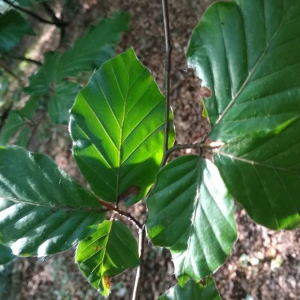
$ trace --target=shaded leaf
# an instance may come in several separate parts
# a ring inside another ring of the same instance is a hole
[[[198,281],[215,271],[219,266],[223,264],[230,253],[237,236],[233,212],[233,202],[221,178],[217,169],[211,161],[201,159],[197,156],[191,155],[175,159],[160,171],[157,178],[157,183],[147,202],[149,214],[147,224],[148,234],[154,244],[170,249],[175,267],[175,274],[181,283],[185,282],[188,276]]]
[[[70,116],[69,111],[73,105],[76,97],[80,89],[79,85],[73,82],[63,82],[55,86],[53,93],[49,100],[48,110],[50,117],[53,123],[58,124],[68,124],[69,118]]]
[[[74,182],[47,156],[40,154],[33,154],[20,147],[0,147],[0,242],[10,246],[15,255],[33,255],[42,256],[67,250],[73,246],[81,239],[90,234],[94,229],[96,223],[103,220],[102,208],[95,197],[81,186]]]
[[[9,144],[9,142],[18,131],[25,125],[25,120],[20,115],[17,111],[10,111],[7,119],[5,125],[1,131],[0,136],[0,145],[5,145]]]
[[[71,111],[70,126],[71,135],[73,140],[73,153],[79,168],[88,181],[95,193],[107,201],[114,202],[120,200],[120,196],[126,194],[135,185],[135,192],[126,204],[133,204],[145,196],[154,182],[163,156],[163,147],[165,119],[164,115],[165,107],[165,100],[149,71],[137,58],[132,48],[105,63],[99,70],[95,72],[87,86],[81,90]],[[174,131],[171,125],[170,140],[170,145],[174,143]]]
[[[202,80],[202,85],[212,90],[212,97],[204,100],[212,124],[211,139],[224,142],[225,146],[215,155],[215,162],[230,192],[243,206],[255,221],[272,229],[292,229],[300,226],[300,204],[299,200],[300,184],[299,116],[300,108],[300,77],[298,76],[300,59],[300,28],[299,24],[300,2],[292,0],[261,0],[245,1],[237,0],[229,3],[219,2],[210,7],[203,17],[193,33],[187,55],[190,64]]]
[[[124,224],[119,221],[113,220],[115,221],[105,221],[99,225],[97,230],[89,237],[79,243],[76,255],[76,260],[82,273],[87,277],[92,286],[99,290],[104,296],[108,296],[110,289],[110,285],[109,281],[110,277],[119,275],[128,268],[135,268],[139,263],[139,259],[137,243],[129,229]]]
[[[114,14],[112,18],[100,20],[96,26],[91,26],[85,35],[79,38],[74,44],[72,48],[61,55],[59,52],[49,52],[45,54],[44,65],[38,69],[37,73],[29,78],[30,85],[23,90],[30,95],[42,95],[46,94],[54,83],[61,83],[63,79],[69,76],[76,76],[83,71],[92,71],[100,66],[103,62],[112,57],[116,44],[120,41],[121,33],[128,30],[129,16],[123,12],[119,12]]]
[[[3,265],[9,262],[15,258],[15,257],[12,252],[10,248],[5,246],[2,244],[0,244],[0,265]]]
[[[221,300],[214,282],[213,279],[209,279],[206,285],[202,285],[192,280],[190,280],[182,287],[178,284],[170,289],[165,294],[161,296],[158,300]]]
[[[14,10],[10,10],[5,13],[0,15],[0,52],[6,52],[14,48],[25,35],[35,35],[30,26],[27,22],[22,16],[22,15]]]

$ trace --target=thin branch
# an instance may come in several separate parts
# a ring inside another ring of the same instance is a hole
[[[142,275],[144,255],[144,248],[146,236],[146,229],[144,224],[143,226],[140,230],[139,228],[139,251],[140,263],[137,269],[136,274],[135,282],[134,287],[132,298],[132,300],[137,300],[139,287]]]
[[[164,147],[164,152],[166,153],[168,149],[169,128],[170,126],[169,118],[170,102],[170,82],[171,60],[171,56],[172,50],[170,34],[169,20],[168,7],[168,0],[162,0],[163,18],[164,22],[165,42],[166,49],[165,64],[165,94],[166,100],[165,121],[165,126]]]
[[[98,201],[101,205],[105,207],[109,210],[114,212],[126,218],[135,226],[139,229],[139,230],[143,228],[144,225],[143,225],[129,213],[123,211],[116,206],[113,205],[100,199],[98,199]]]
[[[21,84],[22,82],[21,78],[16,75],[5,62],[1,61],[0,62],[0,68],[1,68],[5,71],[10,75],[20,82]]]
[[[54,25],[61,28],[66,26],[69,24],[62,21],[57,22],[53,22],[45,19],[39,15],[29,10],[15,4],[9,0],[2,0],[6,3],[14,8],[27,14],[34,18],[43,23]]]
[[[7,54],[5,54],[6,57],[22,61],[25,61],[36,64],[36,65],[40,66],[44,65],[41,62],[36,60],[24,57],[19,56],[15,56]]]

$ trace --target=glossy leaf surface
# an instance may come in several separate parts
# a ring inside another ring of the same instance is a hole
[[[178,284],[169,290],[157,300],[221,300],[214,282],[212,279],[209,279],[207,283],[203,285],[192,280],[190,280],[182,287]]]
[[[240,202],[255,221],[272,229],[292,229],[300,226],[300,152],[299,147],[300,117],[300,79],[299,75],[300,51],[300,2],[293,0],[237,0],[229,3],[219,2],[209,8],[194,31],[187,54],[190,66],[194,68],[198,76],[203,80],[202,85],[211,89],[213,95],[204,101],[213,127],[209,137],[216,141],[223,141],[225,145],[215,157],[215,162],[231,194]]]
[[[128,268],[135,268],[139,263],[139,258],[137,246],[137,243],[129,229],[123,224],[122,222],[113,220],[115,221],[105,221],[99,225],[97,231],[92,235],[79,243],[76,255],[76,260],[82,272],[88,279],[92,286],[99,290],[104,296],[108,296],[110,289],[110,277],[119,275]]]
[[[9,245],[16,255],[33,255],[42,256],[67,250],[73,246],[80,240],[91,233],[95,224],[103,220],[102,208],[95,197],[82,187],[70,179],[49,157],[39,154],[33,154],[20,147],[0,147],[0,242]]]
[[[52,95],[49,100],[48,109],[50,117],[53,123],[58,124],[64,124],[64,125],[68,124],[70,115],[69,111],[73,105],[76,97],[81,87],[77,84],[72,82],[62,82],[56,86]]]
[[[0,52],[6,52],[10,50],[18,44],[21,39],[26,35],[35,35],[31,28],[29,24],[22,16],[22,15],[14,10],[10,10],[5,13],[0,15]]]
[[[3,265],[9,262],[15,258],[15,257],[12,252],[10,248],[5,246],[2,244],[0,244],[0,265]]]
[[[107,201],[115,202],[124,198],[130,198],[129,203],[134,203],[143,197],[154,182],[163,154],[163,146],[165,119],[164,115],[165,105],[165,100],[149,71],[137,58],[132,48],[128,51],[105,63],[92,77],[88,85],[80,91],[71,113],[70,128],[73,141],[73,152],[79,168],[88,181],[95,193]],[[174,140],[174,130],[170,134],[170,145]]]
[[[198,281],[215,271],[218,267],[224,263],[231,250],[236,239],[236,227],[233,212],[233,203],[215,165],[207,160],[202,160],[197,156],[191,155],[175,159],[160,171],[157,178],[157,183],[147,202],[149,212],[147,226],[149,236],[155,245],[170,249],[175,267],[175,275],[184,282],[188,276]]]

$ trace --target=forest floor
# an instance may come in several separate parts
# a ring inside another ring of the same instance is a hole
[[[243,209],[237,205],[235,214],[238,227],[238,238],[233,251],[226,263],[214,275],[223,300],[300,300],[300,231],[288,232],[274,232],[257,225],[250,220]],[[64,18],[70,22],[62,47],[66,48],[79,36],[84,33],[89,24],[94,23],[101,17],[109,17],[117,10],[127,11],[131,16],[130,32],[126,33],[117,49],[118,54],[132,46],[141,60],[151,71],[162,90],[164,77],[164,39],[161,6],[160,1],[120,0],[65,0]],[[204,11],[212,1],[178,0],[169,0],[171,32],[173,47],[171,81],[171,98],[178,143],[189,143],[196,142],[209,131],[209,125],[202,115],[200,92],[200,80],[195,77],[192,71],[187,68],[185,54],[190,35]],[[18,258],[0,271],[0,299],[7,300],[83,300],[102,299],[81,274],[74,262],[74,249],[70,251],[42,259],[32,258]],[[147,242],[144,271],[139,300],[154,300],[175,283],[173,266],[168,251],[156,248]],[[73,177],[84,183],[71,156],[70,147],[71,143],[67,136],[67,127],[52,129],[45,134],[37,136],[32,150],[46,152],[65,170]],[[135,271],[128,270],[114,280],[113,291],[110,299],[117,300],[121,299],[130,300]],[[52,26],[47,26],[36,50],[32,52],[32,58],[41,60],[43,51],[56,49],[58,42],[58,31]],[[138,204],[131,208],[133,213],[142,220],[145,216],[145,208],[143,204]],[[56,9],[60,10],[60,1],[56,1]],[[49,140],[49,132],[53,135]]]

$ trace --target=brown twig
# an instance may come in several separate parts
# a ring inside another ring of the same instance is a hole
[[[105,207],[109,210],[114,212],[126,218],[135,226],[139,229],[139,230],[143,228],[144,225],[143,225],[129,213],[126,212],[120,209],[116,206],[112,205],[112,204],[107,202],[100,199],[98,199],[98,201],[101,205]]]
[[[165,63],[165,94],[166,100],[165,121],[165,127],[164,148],[164,152],[166,153],[168,149],[169,128],[170,128],[169,116],[170,104],[170,80],[171,62],[171,58],[172,50],[170,34],[169,18],[168,9],[168,0],[162,0],[162,4],[163,16],[164,23],[165,43],[166,50]]]
[[[22,61],[24,61],[36,64],[36,65],[40,66],[44,65],[41,62],[36,60],[24,57],[19,56],[15,56],[7,54],[5,54],[5,58],[6,57]]]
[[[29,15],[34,18],[43,23],[54,25],[60,28],[64,27],[68,25],[68,23],[66,23],[60,20],[59,22],[55,21],[50,21],[45,19],[39,15],[29,10],[15,4],[9,0],[2,0],[6,3],[12,7]]]
[[[45,110],[42,114],[40,118],[38,120],[36,124],[35,124],[30,136],[28,140],[27,147],[28,148],[31,143],[37,132],[39,127],[44,120],[47,114],[47,110]]]
[[[139,251],[140,263],[137,269],[136,274],[135,282],[134,287],[132,298],[132,300],[137,300],[139,287],[141,278],[142,278],[143,261],[144,253],[144,248],[146,236],[146,229],[144,224],[143,226],[140,230],[139,228]]]

